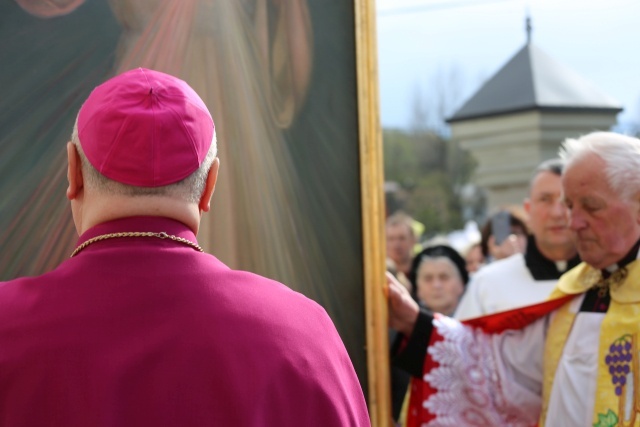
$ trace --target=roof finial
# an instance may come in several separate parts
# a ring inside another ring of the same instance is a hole
[[[527,11],[527,14],[525,22],[526,36],[526,41],[528,45],[531,41],[531,34],[532,30],[531,19],[529,14]]]

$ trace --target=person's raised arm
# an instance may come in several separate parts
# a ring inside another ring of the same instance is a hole
[[[419,312],[419,306],[411,296],[408,291],[391,273],[386,272],[389,307],[389,326],[408,337],[410,336],[413,331]]]
[[[389,309],[389,326],[398,331],[407,338],[400,346],[400,350],[392,355],[392,364],[417,377],[421,377],[428,344],[431,336],[433,317],[425,309],[421,309],[417,303],[411,296],[405,287],[398,282],[391,274],[387,273]]]

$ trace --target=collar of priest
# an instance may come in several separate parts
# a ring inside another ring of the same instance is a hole
[[[562,274],[574,267],[580,263],[580,259],[578,255],[566,261],[566,265],[562,268],[555,262],[545,257],[539,250],[535,241],[535,237],[531,234],[528,238],[526,250],[524,257],[526,265],[531,274],[536,281],[559,279]]]
[[[608,309],[611,301],[610,290],[608,286],[603,288],[593,287],[586,292],[579,311],[584,312],[594,312],[605,313]],[[626,266],[637,259],[640,248],[640,240],[638,240],[625,256],[621,260],[601,271],[603,279],[607,279],[614,272]]]
[[[613,272],[617,270],[626,266],[638,258],[638,254],[640,250],[640,240],[638,240],[625,256],[621,260],[602,270],[602,277],[605,278],[609,277]]]

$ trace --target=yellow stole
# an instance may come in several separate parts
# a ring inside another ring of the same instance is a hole
[[[640,374],[639,366],[640,334],[640,277],[640,261],[637,260],[627,265],[628,274],[621,284],[612,286],[610,290],[611,302],[601,326],[598,354],[598,364],[597,385],[593,418],[593,427],[617,427],[640,426]],[[569,310],[571,301],[556,311],[551,320],[545,344],[543,371],[543,405],[539,426],[545,426],[549,400],[557,367],[576,315]],[[550,299],[585,292],[595,284],[600,276],[599,272],[586,264],[582,263],[561,277]]]

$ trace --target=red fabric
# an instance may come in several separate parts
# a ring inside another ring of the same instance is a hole
[[[521,329],[557,309],[576,296],[574,294],[537,304],[467,320],[461,323],[475,328],[479,328],[487,333],[494,334],[500,333],[510,329]],[[411,392],[407,417],[407,427],[418,427],[435,419],[434,415],[421,405],[431,395],[438,391],[431,387],[428,382],[412,377],[411,384]],[[425,359],[423,371],[423,377],[440,365],[427,353]],[[430,338],[429,346],[445,339],[433,327]]]
[[[0,426],[101,427],[199,427],[206,426],[287,427],[370,426],[363,394],[347,353],[331,320],[319,305],[279,283],[247,272],[231,270],[212,256],[170,239],[146,238],[116,238],[93,243],[46,275],[0,283]],[[165,232],[196,242],[194,234],[179,222],[161,218],[145,217],[115,221],[90,229],[79,241],[107,233],[139,231]]]
[[[562,306],[576,295],[568,295],[563,297],[528,306],[466,320],[461,323],[480,329],[487,333],[500,333],[508,330],[521,329]]]
[[[407,427],[419,427],[423,423],[427,423],[436,417],[422,406],[422,402],[430,395],[438,391],[433,389],[428,382],[412,377],[410,385],[411,389],[408,414],[407,415]],[[427,353],[424,364],[423,375],[438,367],[440,364],[434,361],[429,353]],[[432,329],[428,347],[444,339],[435,329]]]

